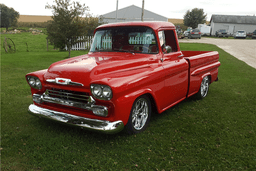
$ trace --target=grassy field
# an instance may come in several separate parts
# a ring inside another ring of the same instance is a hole
[[[46,53],[46,46],[45,35],[33,35],[23,33],[19,35],[3,35],[11,37],[17,44],[17,54],[5,54],[1,44],[1,170],[8,170],[84,170],[188,170],[256,170],[256,139],[255,135],[256,121],[256,70],[215,46],[206,44],[180,44],[182,50],[193,50],[218,51],[220,55],[221,66],[219,70],[219,81],[211,84],[208,96],[199,102],[190,98],[171,108],[160,115],[153,115],[149,126],[145,132],[135,135],[128,135],[122,132],[115,135],[107,135],[90,132],[35,117],[28,114],[27,109],[32,102],[30,89],[25,79],[25,74],[37,70],[48,68],[51,63],[67,58],[69,52],[59,52],[52,49]],[[23,43],[25,39],[29,45],[29,52],[26,52]],[[86,53],[86,51],[81,51],[70,53],[74,56]],[[4,38],[2,34],[1,43]]]
[[[28,52],[26,51],[33,52],[46,52],[47,50],[47,43],[46,39],[47,35],[43,34],[45,33],[45,29],[39,29],[43,31],[44,32],[37,35],[34,35],[30,32],[25,32],[14,34],[1,34],[1,50],[2,54],[4,53],[3,44],[5,38],[9,38],[14,42],[16,49],[17,52]],[[53,50],[53,46],[49,45],[48,48],[49,51]],[[26,31],[28,31],[28,28],[18,28]]]

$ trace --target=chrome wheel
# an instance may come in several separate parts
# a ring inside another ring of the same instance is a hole
[[[134,101],[130,114],[130,116],[128,122],[125,126],[126,131],[130,134],[139,133],[145,130],[149,122],[151,115],[151,103],[149,97],[145,95],[141,96]]]
[[[149,110],[147,102],[145,99],[141,98],[142,99],[139,99],[136,103],[134,108],[132,112],[132,124],[134,128],[134,129],[139,130],[140,130],[144,127],[146,122],[148,118],[148,114]]]
[[[207,76],[205,77],[204,77],[201,84],[201,89],[200,87],[201,91],[201,95],[202,97],[206,97],[209,89],[209,80]]]
[[[202,81],[200,87],[200,88],[196,95],[195,96],[196,99],[202,99],[206,97],[208,93],[209,89],[210,79],[208,76],[205,76]]]

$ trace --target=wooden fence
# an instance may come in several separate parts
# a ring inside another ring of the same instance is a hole
[[[82,41],[72,46],[71,50],[83,50],[90,49],[91,43],[92,45],[93,37],[94,36],[88,36],[86,37],[81,37],[77,40],[79,41],[80,40],[84,40],[84,39],[87,41]],[[65,49],[68,50],[67,46],[66,45]]]
[[[106,49],[104,50],[108,49],[112,49],[112,38],[110,37],[97,37],[95,38],[96,44],[96,48],[99,49]]]

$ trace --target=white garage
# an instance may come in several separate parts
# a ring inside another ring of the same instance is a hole
[[[227,34],[234,35],[232,34],[239,30],[244,30],[247,32],[254,32],[252,31],[256,30],[256,16],[247,16],[229,15],[212,15],[210,22],[211,26],[211,35],[215,35],[216,31],[220,29],[226,29],[228,32],[229,33]]]

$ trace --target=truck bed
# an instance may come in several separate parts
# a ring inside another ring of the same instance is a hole
[[[187,97],[191,96],[196,93],[197,93],[200,88],[200,84],[204,76],[210,75],[210,83],[211,83],[218,80],[218,68],[220,65],[219,59],[219,55],[217,51],[182,51],[184,58],[188,61],[189,65],[189,88],[188,92]]]

